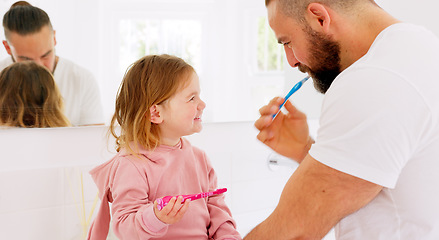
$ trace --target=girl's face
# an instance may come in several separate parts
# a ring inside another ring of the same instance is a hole
[[[172,146],[178,144],[181,137],[193,134],[201,131],[202,129],[201,119],[203,111],[206,105],[200,98],[200,92],[199,79],[196,73],[194,72],[189,75],[189,77],[187,85],[179,90],[169,99],[164,103],[156,106],[156,110],[158,111],[159,121],[158,123],[161,131],[161,144],[170,145]]]

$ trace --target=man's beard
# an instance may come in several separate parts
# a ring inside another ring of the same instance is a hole
[[[305,32],[308,34],[311,46],[309,50],[311,55],[310,65],[311,67],[301,64],[299,64],[298,69],[303,72],[307,72],[311,76],[313,80],[315,89],[320,92],[324,94],[328,90],[335,78],[339,75],[341,71],[340,58],[340,47],[338,43],[330,39],[326,36],[313,30],[309,26],[305,27]]]

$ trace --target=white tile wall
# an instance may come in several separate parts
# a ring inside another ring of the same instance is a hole
[[[97,192],[93,182],[88,172],[92,167],[113,156],[107,149],[105,137],[105,129],[101,127],[88,127],[86,128],[33,129],[4,129],[0,130],[1,167],[0,172],[0,239],[25,240],[61,240],[76,240],[83,239],[83,229],[80,221],[85,213],[87,219],[92,207]],[[82,193],[83,191],[85,209],[82,211]],[[81,189],[81,172],[83,185]]]
[[[71,240],[83,239],[83,229],[81,219],[88,219],[96,196],[97,190],[88,172],[92,167],[111,158],[114,154],[113,142],[106,139],[106,127],[87,127],[85,128],[36,129],[12,129],[0,130],[1,162],[0,177],[0,239]],[[243,236],[268,216],[275,207],[285,183],[294,170],[294,165],[279,167],[273,171],[268,166],[268,156],[273,152],[255,139],[257,132],[252,122],[241,122],[237,123],[206,123],[202,132],[188,137],[192,144],[206,151],[218,175],[219,187],[227,187],[226,200],[238,225],[238,230]],[[315,122],[310,125],[312,133],[315,129]],[[82,193],[84,197],[84,209],[82,203]],[[81,174],[83,183],[81,188]]]

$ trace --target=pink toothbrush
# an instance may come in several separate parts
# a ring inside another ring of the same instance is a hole
[[[183,198],[182,203],[186,200],[189,199],[192,201],[197,199],[204,198],[214,195],[220,194],[226,192],[227,190],[227,188],[222,188],[211,192],[204,192],[196,194],[188,195],[182,195]],[[166,197],[158,198],[157,201],[157,206],[158,210],[160,210],[167,205],[170,200],[173,196],[164,196]],[[176,197],[180,196],[179,194],[178,196],[174,196]]]

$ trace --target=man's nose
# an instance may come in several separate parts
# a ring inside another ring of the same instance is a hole
[[[294,54],[294,53],[291,48],[290,48],[286,45],[284,45],[284,49],[286,54],[286,57],[288,62],[291,67],[298,67],[300,63],[296,58]]]
[[[39,65],[44,66],[44,64],[42,60],[40,59],[33,59],[33,61]]]

